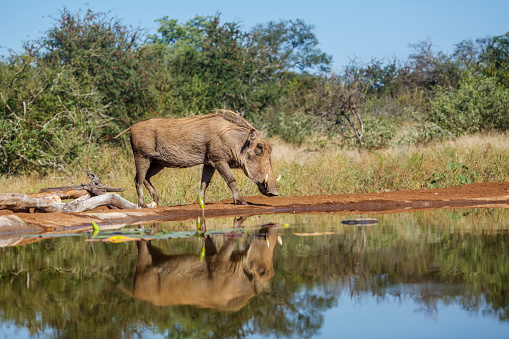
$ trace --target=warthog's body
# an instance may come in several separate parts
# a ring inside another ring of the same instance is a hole
[[[272,229],[264,236],[255,238],[245,251],[234,251],[238,240],[228,239],[218,253],[209,236],[206,240],[206,255],[202,262],[198,255],[166,255],[146,241],[137,242],[138,256],[133,291],[133,295],[137,298],[160,306],[173,305],[192,305],[204,308],[210,308],[228,310],[237,310],[243,307],[249,299],[256,295],[266,288],[269,280],[274,274],[273,261],[273,255],[277,239],[276,229]]]
[[[150,178],[165,167],[178,168],[184,168],[204,164],[200,192],[202,198],[216,169],[228,185],[232,192],[235,204],[246,203],[238,190],[231,168],[241,168],[247,176],[257,184],[261,193],[268,196],[277,196],[277,184],[271,166],[271,146],[263,137],[262,133],[253,128],[248,122],[233,112],[229,111],[218,111],[218,113],[177,119],[153,119],[137,123],[131,127],[131,143],[134,155],[136,170],[135,182],[140,206],[146,207],[143,195],[142,185],[145,184],[156,204],[159,198],[154,188],[150,182]]]

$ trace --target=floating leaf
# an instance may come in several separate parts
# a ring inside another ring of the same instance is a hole
[[[140,240],[140,238],[136,238],[127,236],[123,236],[115,235],[117,236],[112,236],[107,238],[99,239],[94,239],[92,240],[98,241],[116,243],[120,243],[129,241],[133,241]]]

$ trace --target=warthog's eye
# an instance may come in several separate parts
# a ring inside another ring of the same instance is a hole
[[[261,155],[264,151],[264,145],[260,143],[258,143],[254,151],[256,155]]]
[[[259,276],[263,276],[267,273],[266,272],[265,268],[258,268],[257,271],[259,275]]]

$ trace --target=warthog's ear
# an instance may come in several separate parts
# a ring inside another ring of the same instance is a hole
[[[244,153],[246,150],[251,144],[251,142],[255,140],[257,136],[257,131],[254,129],[250,130],[250,131],[247,139],[241,148],[241,153]]]

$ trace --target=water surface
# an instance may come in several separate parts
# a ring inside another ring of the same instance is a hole
[[[209,239],[197,236],[141,242],[107,243],[85,241],[91,236],[52,238],[21,247],[0,248],[0,336],[12,338],[32,336],[49,337],[218,337],[423,338],[508,338],[509,327],[509,209],[457,209],[400,214],[343,216],[337,215],[284,215],[254,216],[234,225],[234,219],[207,219],[208,230],[223,229],[223,233],[211,234]],[[145,226],[168,232],[196,230],[196,220]],[[376,225],[344,225],[343,220],[368,217],[380,220]],[[189,281],[189,271],[196,277]]]

